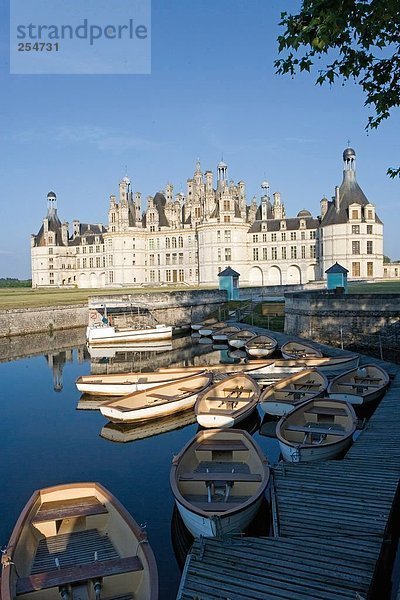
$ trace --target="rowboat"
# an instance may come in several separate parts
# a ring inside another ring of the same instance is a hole
[[[233,429],[201,430],[182,450],[173,460],[170,476],[171,487],[178,510],[188,530],[195,536],[217,536],[229,534],[238,534],[244,531],[256,514],[262,501],[270,476],[266,458],[247,432]]]
[[[163,418],[135,424],[123,423],[115,423],[109,422],[101,429],[100,436],[103,438],[113,442],[124,443],[156,436],[167,432],[177,430],[192,424],[196,422],[196,418],[192,409],[184,412],[168,416]]]
[[[325,460],[334,458],[349,448],[352,442],[352,437],[357,427],[357,418],[351,405],[344,402],[324,398],[308,400],[280,419],[276,427],[276,433],[284,460],[291,462],[304,462]]]
[[[235,363],[208,365],[203,365],[196,368],[202,370],[206,370],[216,374],[228,374],[240,372],[246,373],[252,376],[261,375],[270,371],[274,364],[275,360],[258,360],[246,363],[234,364]],[[156,371],[162,373],[168,373],[171,369],[177,372],[181,371],[186,372],[192,368],[190,367],[161,367]]]
[[[200,323],[192,323],[191,326],[191,330],[194,332],[200,332],[201,329],[206,328],[210,328],[210,327],[218,322],[216,318],[210,318]]]
[[[189,376],[197,375],[204,372],[204,368],[193,369],[189,369],[175,371],[171,369],[166,372],[137,372],[99,375],[86,375],[78,377],[76,381],[77,388],[80,392],[88,394],[110,396],[123,396],[138,391],[184,379]]]
[[[311,345],[304,342],[289,341],[282,345],[281,350],[282,356],[286,359],[307,358],[318,357],[322,357],[322,352],[316,348]]]
[[[245,374],[235,374],[225,378],[214,384],[210,387],[198,397],[195,406],[195,412],[198,423],[205,428],[217,428],[232,427],[247,417],[253,412],[257,405],[260,393],[260,389],[256,382],[249,376]]]
[[[365,404],[381,398],[389,384],[389,376],[385,371],[376,365],[372,364],[365,364],[357,369],[353,369],[342,374],[334,378],[330,383],[328,389],[328,394],[330,398],[341,400],[354,404]]]
[[[226,342],[231,334],[232,334],[237,332],[241,330],[237,327],[235,326],[227,326],[223,328],[213,332],[211,337],[212,337],[213,342],[221,343],[222,342]]]
[[[342,371],[357,367],[359,362],[359,356],[355,354],[351,355],[344,355],[332,357],[315,357],[307,358],[285,359],[274,359],[274,363],[271,372],[285,371],[288,372],[293,368],[293,372],[306,368],[317,368],[319,371],[324,372]]]
[[[202,328],[199,329],[199,334],[202,336],[209,337],[213,337],[213,334],[217,334],[217,333],[225,328],[226,328],[226,323],[218,322],[214,323],[205,323]]]
[[[154,327],[147,327],[141,326],[138,328],[117,328],[108,324],[104,325],[89,325],[86,330],[86,338],[90,345],[102,345],[119,344],[129,342],[145,342],[163,340],[172,338],[172,327],[164,324],[157,325]]]
[[[318,396],[322,396],[328,386],[328,381],[325,375],[317,370],[311,369],[299,371],[299,372],[282,379],[266,388],[261,394],[259,401],[261,407],[264,412],[269,414],[281,416],[289,412],[306,400],[310,400]]]
[[[255,333],[253,331],[242,329],[237,332],[232,334],[228,336],[228,345],[235,349],[239,349],[244,348],[245,344],[251,339],[255,337]]]
[[[35,491],[24,508],[14,528],[7,548],[2,558],[1,600],[20,600],[36,598],[50,600],[70,600],[74,599],[115,598],[154,600],[158,599],[158,575],[154,556],[145,534],[118,500],[100,484],[91,482],[60,485]]]
[[[213,376],[209,373],[205,373],[196,375],[145,390],[135,392],[104,404],[100,408],[101,413],[112,422],[136,422],[163,417],[192,408],[197,398],[198,394],[205,390],[211,383]]]
[[[245,345],[245,349],[247,353],[250,357],[263,358],[267,357],[273,354],[273,353],[277,347],[278,343],[276,339],[270,336],[264,335],[260,335],[254,337],[247,341]]]

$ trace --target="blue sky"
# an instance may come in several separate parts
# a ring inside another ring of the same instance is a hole
[[[0,277],[30,277],[30,234],[37,232],[46,213],[46,194],[50,190],[57,192],[59,217],[70,222],[76,218],[84,222],[106,222],[109,194],[116,193],[127,164],[134,190],[153,195],[170,180],[178,191],[185,188],[186,179],[193,174],[196,158],[200,158],[203,170],[215,168],[223,153],[230,179],[246,181],[248,203],[254,195],[260,196],[260,183],[266,176],[273,191],[280,191],[289,217],[306,207],[315,215],[319,214],[319,201],[324,194],[330,198],[342,178],[342,153],[349,139],[357,154],[358,181],[385,224],[385,253],[394,258],[400,258],[397,238],[400,221],[398,214],[399,182],[386,177],[386,167],[399,165],[399,111],[376,131],[367,135],[364,129],[368,115],[361,92],[355,85],[316,87],[312,76],[306,74],[294,78],[274,75],[280,10],[295,9],[297,1],[235,0],[173,0],[152,0],[152,75],[44,75],[9,75],[7,28],[8,17],[3,0],[1,13],[0,110],[0,183],[3,229],[0,244]]]

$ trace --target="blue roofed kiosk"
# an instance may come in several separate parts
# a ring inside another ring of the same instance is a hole
[[[337,262],[325,271],[327,277],[327,290],[335,290],[340,288],[344,291],[347,291],[347,275],[349,271]]]
[[[240,274],[234,270],[229,266],[218,274],[219,280],[219,290],[227,290],[227,300],[235,300],[239,299],[239,280]]]

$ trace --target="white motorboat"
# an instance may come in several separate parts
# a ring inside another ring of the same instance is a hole
[[[129,342],[146,342],[162,340],[167,340],[172,338],[172,326],[168,326],[164,324],[160,324],[153,327],[147,327],[141,326],[137,328],[119,328],[109,325],[100,325],[96,324],[87,326],[86,333],[87,341],[92,345],[102,345],[119,344]]]

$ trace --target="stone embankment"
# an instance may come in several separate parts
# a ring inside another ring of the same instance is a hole
[[[285,293],[285,334],[309,338],[320,342],[338,346],[342,344],[346,348],[375,349],[378,353],[382,350],[400,352],[400,294],[334,294],[321,292],[311,292]]]

